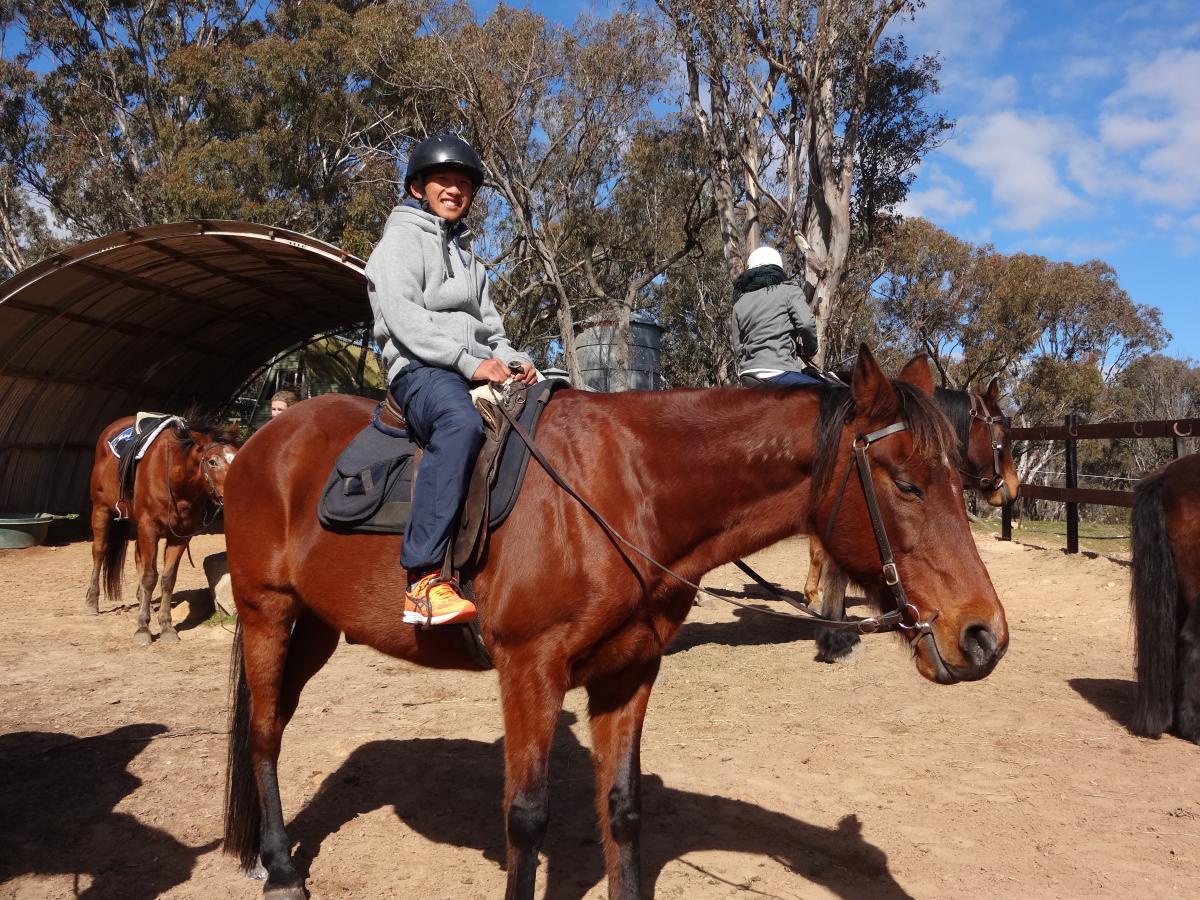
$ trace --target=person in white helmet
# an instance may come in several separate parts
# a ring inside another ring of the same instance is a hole
[[[746,386],[781,387],[810,384],[819,385],[824,382],[802,372],[806,365],[796,356],[798,352],[809,359],[817,352],[815,320],[800,286],[787,280],[780,254],[773,247],[761,246],[748,255],[746,270],[734,281],[734,302],[732,318],[732,336],[740,381]]]

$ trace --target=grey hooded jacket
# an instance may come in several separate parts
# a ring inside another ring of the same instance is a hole
[[[367,260],[368,296],[374,316],[374,337],[382,353],[390,381],[410,360],[456,371],[469,380],[481,363],[493,356],[506,364],[515,361],[530,362],[529,358],[512,347],[505,334],[502,318],[490,300],[485,269],[470,250],[468,231],[461,225],[455,226],[413,204],[407,203],[395,207],[388,218],[383,235]]]
[[[801,287],[787,281],[744,293],[735,301],[732,317],[733,344],[739,374],[757,371],[798,371],[802,367],[796,358],[797,340],[801,342],[804,354],[809,357],[816,353],[817,346],[815,322]]]

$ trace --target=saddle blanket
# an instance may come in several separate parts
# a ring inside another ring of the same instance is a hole
[[[378,408],[371,423],[355,436],[338,457],[324,488],[318,507],[318,518],[324,527],[340,532],[388,534],[402,534],[410,517],[414,463],[418,448],[405,432],[390,429],[380,423]],[[528,447],[506,427],[507,436],[500,450],[488,499],[488,528],[498,527],[507,517],[515,503],[530,457]],[[541,414],[554,391],[567,385],[551,378],[527,388],[516,419],[532,435]],[[474,477],[486,477],[477,465]]]
[[[135,453],[135,459],[141,459],[148,448],[160,432],[174,423],[183,423],[181,417],[166,415],[139,413],[137,421],[108,440],[106,445],[118,460],[132,447],[135,438],[142,439]]]

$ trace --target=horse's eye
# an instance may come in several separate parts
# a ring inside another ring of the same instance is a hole
[[[219,462],[215,459],[210,459],[206,462],[211,468],[216,468]]]
[[[920,487],[911,483],[894,479],[894,483],[901,492],[914,496],[918,499],[923,499],[924,494]]]

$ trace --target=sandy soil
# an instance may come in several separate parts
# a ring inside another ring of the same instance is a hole
[[[799,628],[713,605],[697,609],[665,662],[650,708],[644,742],[644,866],[659,898],[1195,897],[1200,886],[1200,748],[1176,739],[1144,740],[1126,731],[1133,695],[1127,568],[1117,563],[979,537],[980,548],[1008,610],[1012,634],[1009,654],[989,680],[944,688],[922,681],[892,637],[871,638],[855,665],[834,668],[813,662],[813,644]],[[186,898],[256,897],[261,890],[220,853],[229,630],[200,622],[209,613],[200,568],[181,571],[181,644],[134,647],[134,611],[107,606],[99,619],[79,615],[91,559],[86,543],[0,553],[0,897]],[[494,898],[502,895],[501,728],[494,676],[424,671],[360,647],[344,645],[309,687],[285,740],[280,773],[286,813],[314,897]],[[583,696],[569,695],[553,766],[552,814],[538,894],[561,899],[606,896],[594,821]],[[751,562],[771,578],[802,584],[807,556],[798,539],[762,553]],[[729,567],[710,574],[708,584],[740,590],[745,579]],[[223,545],[219,535],[194,540],[196,562]]]

